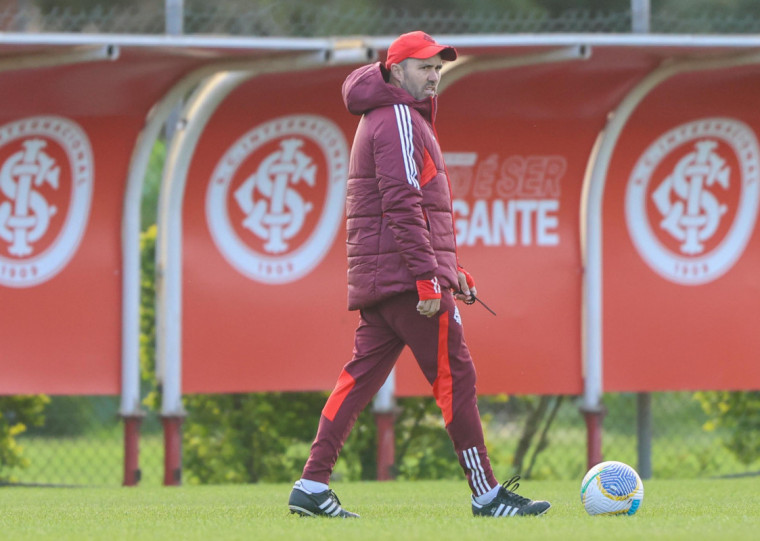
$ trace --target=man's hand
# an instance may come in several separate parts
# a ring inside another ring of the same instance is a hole
[[[440,308],[440,299],[429,299],[427,300],[420,300],[417,305],[417,311],[422,315],[427,317],[431,317],[435,315],[439,312]]]
[[[437,276],[431,279],[421,279],[416,282],[419,299],[417,306],[417,310],[422,316],[431,317],[440,311],[441,288]]]
[[[460,268],[457,273],[459,290],[455,295],[455,299],[464,301],[466,303],[471,304],[477,294],[477,289],[475,288],[473,279],[466,273]]]

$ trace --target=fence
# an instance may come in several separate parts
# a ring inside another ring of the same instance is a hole
[[[117,397],[54,397],[46,409],[44,426],[31,428],[17,439],[30,463],[26,468],[0,469],[0,475],[20,484],[114,486],[121,484],[123,469],[123,427],[117,415],[118,401]],[[518,452],[528,419],[538,404],[538,397],[482,397],[481,405],[487,441],[496,473],[503,479],[515,471],[533,479],[580,479],[585,471],[586,441],[585,426],[575,397],[549,397],[547,414],[538,426],[538,434],[526,449]],[[698,478],[754,474],[753,466],[742,464],[723,444],[725,433],[704,431],[703,426],[707,419],[691,392],[653,393],[652,398],[652,470],[654,478]],[[400,419],[402,437],[397,438],[397,474],[399,478],[456,477],[461,475],[440,419],[429,400],[406,400],[407,415]],[[605,398],[608,412],[604,420],[604,457],[637,465],[637,441],[636,394],[608,394]],[[159,420],[150,412],[142,423],[140,449],[141,485],[156,486],[163,482],[163,442]],[[285,469],[274,475],[270,472],[257,472],[265,480],[282,480],[297,476],[307,454],[320,412],[315,408],[300,441],[290,441]],[[356,479],[361,477],[361,432],[372,429],[371,417],[365,413],[362,427],[351,436],[336,469],[336,479]],[[199,460],[196,452],[190,461],[186,455],[186,480],[198,481],[198,474],[187,463]],[[422,421],[413,418],[423,402],[429,406]],[[551,412],[559,404],[543,441],[541,435]],[[222,471],[215,474],[215,483],[226,477],[233,482],[229,475]],[[229,472],[236,468],[235,459],[227,456]],[[210,463],[219,461],[219,456],[212,453],[206,458]],[[191,411],[186,423],[198,422]],[[416,421],[422,425],[411,431],[408,426]],[[217,441],[209,445],[222,447],[225,443]],[[312,397],[312,401],[320,401],[324,396]]]
[[[183,29],[186,34],[217,34],[243,36],[293,36],[308,37],[346,35],[391,35],[420,28],[434,34],[495,33],[599,32],[610,33],[630,32],[633,25],[629,1],[609,2],[617,8],[595,9],[580,8],[548,9],[521,9],[513,7],[473,6],[465,4],[457,8],[372,7],[358,2],[340,2],[322,3],[293,0],[281,0],[274,2],[252,2],[245,0],[225,0],[217,2],[185,2]],[[156,34],[164,33],[166,28],[164,2],[144,1],[138,2],[105,2],[89,10],[58,7],[51,3],[14,2],[4,10],[0,2],[0,29],[7,31],[52,32],[86,32]],[[753,16],[749,7],[716,5],[709,2],[653,2],[649,31],[657,33],[760,33],[760,18]]]

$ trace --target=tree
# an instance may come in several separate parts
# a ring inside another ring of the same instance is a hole
[[[720,428],[724,429],[728,434],[724,437],[724,444],[737,458],[743,465],[749,465],[760,458],[760,391],[744,391],[740,392],[720,391],[696,392],[695,397],[700,403],[704,412],[708,415],[708,420],[703,427],[705,431],[714,431]]]
[[[29,466],[29,459],[23,456],[23,447],[18,444],[15,437],[26,431],[28,426],[40,426],[44,421],[44,408],[50,399],[44,395],[18,395],[16,396],[0,396],[0,482],[7,482],[13,480],[9,472],[15,468],[24,468]]]

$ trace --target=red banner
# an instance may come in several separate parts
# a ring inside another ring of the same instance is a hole
[[[210,120],[200,140],[188,174],[184,213],[183,388],[186,392],[330,389],[351,350],[352,334],[358,317],[346,309],[346,272],[343,215],[350,138],[358,120],[344,112],[339,90],[346,68],[294,74],[261,76],[243,84],[228,97]]]
[[[122,269],[120,235],[125,182],[134,143],[148,111],[179,74],[168,70],[138,68],[124,59],[119,62],[97,62],[53,68],[2,73],[0,125],[0,312],[0,394],[33,393],[66,394],[119,394],[120,369]]]
[[[184,392],[329,390],[350,356],[357,313],[347,312],[344,201],[349,150],[358,119],[345,111],[339,89],[350,67],[256,77],[235,90],[213,115],[198,144],[190,166],[184,210],[182,350]],[[604,388],[613,391],[715,388],[750,389],[760,385],[760,338],[754,326],[760,294],[756,273],[760,257],[757,220],[759,195],[758,116],[753,106],[758,70],[747,67],[680,75],[656,88],[635,111],[621,136],[609,168],[603,211]],[[451,181],[460,261],[476,278],[479,294],[498,315],[494,317],[478,305],[460,308],[482,393],[580,393],[582,389],[581,334],[581,207],[583,178],[595,140],[624,96],[669,53],[664,48],[598,47],[589,59],[474,73],[457,81],[440,96],[437,126]],[[135,139],[151,107],[187,72],[220,54],[238,57],[245,49],[200,55],[135,48],[118,60],[2,73],[0,128],[0,393],[117,393],[119,389],[122,279],[120,235],[125,181]],[[397,366],[398,395],[428,394],[430,389],[407,352]]]
[[[604,386],[609,391],[716,389],[757,389],[760,384],[760,334],[757,330],[760,289],[757,270],[760,264],[760,235],[756,221],[760,199],[760,118],[754,105],[760,77],[754,68],[735,68],[678,75],[653,90],[633,114],[620,138],[610,166],[604,202]]]

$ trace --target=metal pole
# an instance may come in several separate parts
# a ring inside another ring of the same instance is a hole
[[[650,33],[650,0],[631,0],[632,32],[635,33]]]
[[[165,404],[162,408],[162,419],[164,430],[164,486],[181,485],[181,426],[184,419],[184,412],[181,405],[181,398],[172,396],[173,408],[171,412],[167,413]],[[167,35],[179,35],[183,34],[184,0],[165,0],[165,31]],[[164,126],[164,134],[167,141],[171,141],[182,113],[182,102],[178,101],[168,114]],[[157,377],[163,392],[164,378],[157,365]],[[160,287],[161,275],[156,275],[156,287]]]
[[[638,473],[642,479],[650,479],[652,475],[652,462],[651,458],[652,430],[651,394],[647,392],[637,393],[637,443],[638,465]]]
[[[142,415],[132,415],[124,417],[124,469],[123,486],[135,486],[139,483],[141,476],[141,471],[139,467],[139,435]]]
[[[638,472],[643,479],[651,479],[652,471],[652,447],[651,395],[645,392],[637,393],[637,440]],[[650,33],[650,0],[631,0],[632,33]]]
[[[183,32],[183,19],[184,5],[183,7],[184,0],[165,0],[165,14],[166,20],[165,25],[167,35],[181,35]]]
[[[184,0],[165,0],[165,28],[166,34],[174,36],[183,34],[184,8]],[[165,126],[165,137],[168,142],[173,136],[182,113],[182,104],[180,101],[176,106],[169,114]]]

